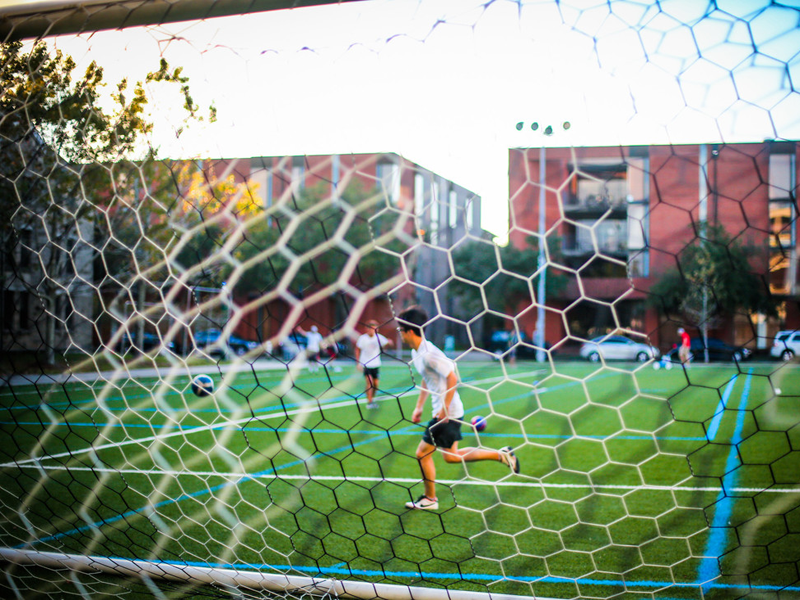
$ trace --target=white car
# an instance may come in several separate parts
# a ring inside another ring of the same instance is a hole
[[[580,356],[592,362],[598,362],[602,359],[607,360],[623,360],[645,362],[651,359],[657,359],[661,353],[651,345],[635,341],[623,336],[613,335],[615,336],[599,336],[583,344],[580,349]]]
[[[789,362],[795,355],[800,355],[800,331],[795,330],[779,331],[775,336],[772,347],[770,350],[770,355],[775,358],[779,358]]]

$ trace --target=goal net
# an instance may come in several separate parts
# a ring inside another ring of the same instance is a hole
[[[797,229],[798,9],[789,3],[469,2],[232,3],[152,2],[7,3],[0,10],[0,421],[0,596],[12,598],[523,598],[788,598],[800,596],[800,449],[800,300]]]

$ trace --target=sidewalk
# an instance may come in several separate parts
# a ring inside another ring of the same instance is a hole
[[[240,361],[236,361],[221,363],[210,363],[206,365],[197,365],[188,367],[180,364],[162,366],[154,368],[127,369],[123,367],[117,370],[110,370],[98,372],[49,374],[41,373],[37,374],[33,373],[16,375],[9,377],[0,375],[0,389],[6,386],[63,384],[72,381],[93,382],[98,380],[115,381],[113,380],[174,376],[178,370],[181,376],[193,376],[199,374],[224,374],[232,371],[241,372],[285,370],[291,367],[301,369],[306,367],[306,362],[287,364],[274,359],[259,358],[251,363]],[[334,360],[327,364],[334,366],[345,367],[348,362],[352,367],[352,361],[340,360]]]
[[[138,378],[175,376],[179,370],[181,376],[193,376],[199,374],[225,374],[233,370],[237,372],[286,370],[290,368],[304,369],[307,365],[305,360],[286,363],[272,358],[258,358],[251,363],[242,361],[235,361],[217,363],[211,362],[205,365],[186,366],[179,363],[152,368],[127,369],[124,364],[117,370],[109,370],[97,372],[73,373],[69,372],[57,373],[31,373],[8,376],[0,374],[0,389],[7,386],[64,384],[71,381],[92,382],[100,380],[115,381]],[[448,354],[451,358],[466,362],[492,361],[493,357],[485,352],[471,350],[464,352],[452,352]],[[325,365],[344,370],[355,367],[353,358],[344,357],[330,361]],[[388,354],[404,363],[410,361],[410,351],[401,351],[399,358],[395,350]]]

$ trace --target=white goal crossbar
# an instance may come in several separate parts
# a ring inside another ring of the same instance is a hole
[[[84,572],[101,572],[122,576],[148,577],[185,582],[195,582],[219,586],[267,590],[280,593],[301,592],[312,595],[369,600],[378,598],[384,600],[525,600],[523,596],[442,589],[319,578],[245,571],[227,568],[190,566],[165,562],[94,556],[88,556],[6,548],[0,548],[0,560],[19,565],[27,565]]]

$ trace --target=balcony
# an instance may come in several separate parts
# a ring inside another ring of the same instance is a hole
[[[599,216],[611,211],[612,216],[617,216],[624,217],[627,213],[628,198],[622,195],[593,194],[581,195],[568,194],[564,196],[563,203],[564,212],[572,216]]]
[[[567,257],[578,257],[587,256],[595,254],[595,246],[590,239],[579,239],[578,236],[567,234],[563,239],[562,253]],[[602,255],[617,258],[627,259],[629,252],[627,245],[624,241],[598,239],[597,251]]]

